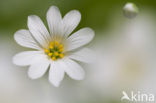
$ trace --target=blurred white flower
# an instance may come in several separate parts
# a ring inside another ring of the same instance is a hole
[[[90,82],[92,82],[92,87],[96,87],[95,89],[95,90],[99,91],[100,95],[104,95],[109,98],[109,97],[116,98],[118,101],[120,98],[120,94],[121,94],[123,90],[129,91],[134,90],[139,90],[142,88],[139,88],[147,78],[149,75],[153,75],[153,72],[156,66],[155,63],[156,58],[155,51],[156,50],[155,45],[155,35],[154,37],[155,32],[154,29],[155,25],[154,25],[152,17],[146,15],[145,13],[144,15],[140,15],[133,21],[129,22],[125,22],[121,26],[121,24],[120,20],[116,20],[119,21],[120,27],[115,27],[118,29],[111,30],[109,37],[101,38],[101,42],[98,42],[97,47],[96,45],[96,50],[98,50],[98,55],[96,63],[92,66],[91,73],[96,73],[97,74],[89,78]]]
[[[77,50],[88,43],[92,40],[94,36],[94,32],[92,29],[88,28],[83,28],[76,32],[71,35],[70,35],[79,23],[81,18],[81,14],[77,10],[73,10],[66,14],[63,19],[59,10],[56,6],[51,6],[47,13],[47,20],[49,28],[50,34],[48,31],[41,20],[38,16],[32,15],[28,17],[28,26],[29,30],[20,30],[15,33],[14,38],[19,45],[30,48],[34,49],[36,50],[30,51],[26,51],[18,54],[14,56],[13,61],[14,64],[21,66],[28,66],[30,65],[28,72],[29,77],[32,79],[36,79],[42,77],[48,69],[50,66],[49,75],[49,80],[54,86],[58,87],[64,76],[65,71],[72,79],[78,80],[82,80],[83,79],[85,74],[84,71],[80,65],[73,60],[75,60],[87,63],[90,61],[90,49],[86,48],[83,48],[78,51]]]

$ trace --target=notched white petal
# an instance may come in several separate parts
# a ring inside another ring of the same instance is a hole
[[[64,69],[62,68],[64,68],[61,61],[59,61],[61,62],[57,61],[52,63],[51,64],[49,72],[49,79],[50,83],[51,83],[56,87],[58,87],[63,79],[64,77]]]
[[[51,6],[48,11],[47,14],[47,20],[50,32],[50,33],[52,36],[56,35],[61,34],[62,30],[62,18],[59,8],[55,6]]]
[[[67,51],[70,51],[78,48],[83,46],[87,44],[93,39],[94,35],[94,31],[92,29],[88,28],[84,28],[82,29],[81,29],[70,36],[67,40],[68,46]]]
[[[17,54],[13,57],[13,63],[20,66],[27,66],[39,61],[43,59],[43,58],[47,58],[45,56],[47,55],[45,55],[40,51],[24,51],[26,52],[22,52]]]
[[[41,45],[44,47],[46,47],[44,46],[50,42],[50,36],[47,29],[46,28],[42,21],[39,17],[35,15],[30,15],[32,16],[28,16],[28,27],[33,36],[40,44]]]
[[[30,32],[27,30],[22,29],[22,30],[17,31],[14,35],[14,38],[17,43],[22,46],[25,47],[36,49],[40,49],[39,50],[41,49],[34,39],[33,38]]]
[[[64,16],[63,21],[64,30],[63,28],[64,34],[65,36],[69,36],[70,33],[76,28],[80,21],[81,20],[81,16],[80,12],[76,10],[73,10],[69,12]]]
[[[31,65],[28,71],[28,75],[31,79],[35,79],[39,78],[43,76],[47,70],[49,66],[49,63],[51,63],[47,60],[44,60],[40,61]]]
[[[61,64],[65,67],[63,68],[68,75],[73,79],[77,80],[81,80],[84,79],[85,73],[83,69],[79,64],[72,60],[70,59],[66,58],[62,61],[65,62]]]
[[[75,60],[86,63],[93,63],[95,60],[95,55],[92,50],[91,50],[87,48],[84,48],[80,50],[70,54],[68,57]]]

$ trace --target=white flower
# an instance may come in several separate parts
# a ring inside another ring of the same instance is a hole
[[[49,33],[45,26],[41,20],[38,16],[32,15],[28,17],[28,26],[29,30],[20,30],[15,33],[14,38],[18,44],[24,47],[26,47],[34,49],[33,51],[26,51],[18,54],[14,56],[13,61],[14,64],[21,66],[30,66],[28,72],[28,76],[32,79],[36,79],[42,77],[48,69],[49,67],[49,80],[54,86],[58,87],[64,76],[65,71],[71,78],[77,80],[81,80],[83,79],[85,74],[84,71],[81,66],[74,61],[74,60],[83,62],[87,63],[90,62],[90,49],[84,48],[80,48],[88,43],[93,39],[94,35],[94,31],[91,29],[87,27],[88,28],[83,28],[79,30],[71,35],[70,35],[79,23],[81,18],[81,15],[79,11],[75,10],[73,10],[69,12],[62,18],[61,14],[59,10],[56,6],[51,6],[46,15],[49,28]],[[79,51],[75,51],[78,50],[79,48]]]

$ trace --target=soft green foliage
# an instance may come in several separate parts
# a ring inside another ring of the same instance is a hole
[[[62,13],[64,14],[68,11],[74,9],[76,9],[80,11],[82,15],[82,19],[80,24],[77,30],[83,26],[88,26],[92,27],[95,31],[103,29],[103,27],[107,28],[109,23],[109,18],[113,17],[112,16],[111,14],[118,9],[121,10],[121,12],[117,12],[122,16],[122,15],[122,9],[125,4],[125,3],[130,2],[127,0],[0,0],[0,30],[3,31],[7,31],[14,32],[19,29],[21,28],[25,28],[27,26],[26,24],[28,15],[35,14],[41,17],[46,24],[45,16],[46,12],[51,5],[55,5],[59,7],[60,8]],[[155,9],[156,1],[152,0],[131,0],[131,2],[133,2],[141,9],[145,7],[145,6],[150,7],[148,6],[153,7],[154,11]],[[11,32],[10,35],[13,35]],[[0,34],[3,35],[5,34]]]

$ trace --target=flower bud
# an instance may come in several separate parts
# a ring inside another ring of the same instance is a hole
[[[137,6],[133,3],[126,3],[126,4],[123,9],[124,16],[131,19],[135,17],[137,16],[135,15],[137,15],[139,11]]]

